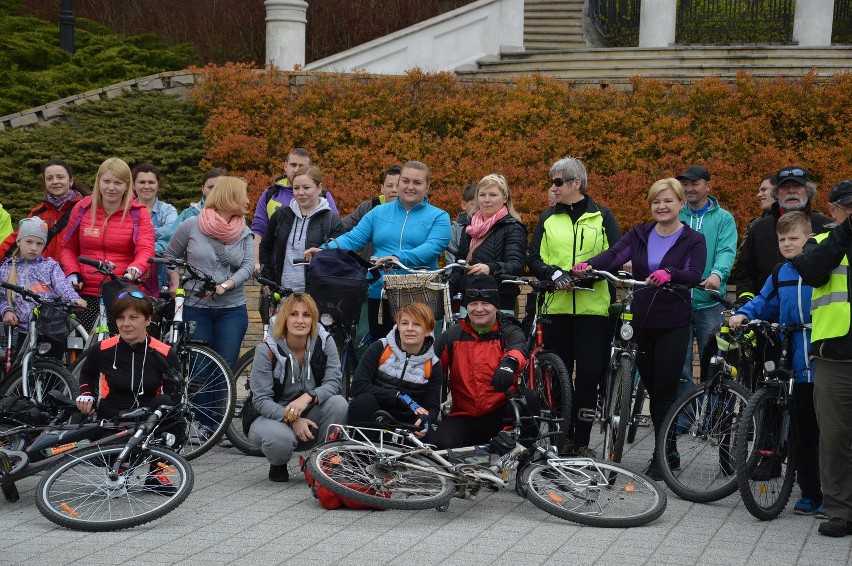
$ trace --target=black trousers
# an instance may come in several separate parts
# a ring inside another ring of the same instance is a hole
[[[794,422],[797,434],[797,449],[798,453],[796,469],[797,475],[797,481],[803,496],[812,499],[819,505],[823,500],[819,473],[819,441],[820,433],[814,403],[814,383],[794,383]]]
[[[367,298],[368,312],[368,322],[372,341],[374,342],[386,336],[391,330],[395,324],[392,317],[389,301],[387,300]],[[382,322],[378,323],[378,317],[381,304]]]
[[[414,415],[412,411],[404,408],[395,402],[390,406],[383,404],[373,395],[369,393],[364,393],[359,395],[349,403],[349,410],[348,423],[354,426],[373,428],[382,428],[375,420],[374,415],[379,410],[384,410],[389,413],[398,421],[405,424],[413,425],[420,417]],[[435,432],[433,426],[421,440],[426,443],[435,444]]]
[[[649,396],[651,417],[656,435],[659,431],[663,420],[675,401],[678,384],[686,357],[689,336],[687,326],[673,328],[636,328],[636,339],[638,350],[637,363],[641,379]]]
[[[439,425],[435,440],[435,444],[441,449],[458,448],[486,444],[506,426],[512,426],[514,419],[514,410],[509,402],[502,407],[488,414],[476,417],[470,416],[451,416],[443,418]],[[540,414],[536,393],[529,389],[521,388],[526,401],[526,406],[521,405],[521,417]],[[534,421],[522,424],[521,439],[535,439],[538,435],[538,428]]]

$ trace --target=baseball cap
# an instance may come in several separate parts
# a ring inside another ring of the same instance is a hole
[[[710,174],[707,169],[701,166],[689,166],[685,172],[675,178],[679,180],[684,179],[695,180],[702,179],[709,182],[711,178]]]
[[[779,186],[785,182],[790,181],[794,181],[802,185],[809,183],[808,171],[802,167],[794,165],[791,166],[788,166],[781,169],[776,176],[777,184]]]
[[[848,180],[844,180],[831,189],[829,196],[829,202],[837,204],[841,206],[846,206],[852,204],[852,179]]]

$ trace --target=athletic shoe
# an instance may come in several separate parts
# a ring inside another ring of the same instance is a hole
[[[598,456],[595,450],[587,446],[585,446],[578,449],[577,452],[577,458],[584,458],[597,459]]]
[[[794,506],[793,511],[794,514],[806,516],[812,516],[816,514],[817,508],[815,501],[809,498],[803,497],[798,500]]]
[[[849,534],[852,534],[852,521],[847,520],[840,517],[833,517],[830,519],[820,524],[818,531],[820,534],[831,537],[843,537]]]
[[[147,491],[166,496],[172,496],[177,492],[177,488],[173,485],[167,475],[162,470],[158,470],[151,473],[146,477],[144,484]]]
[[[821,504],[817,507],[815,515],[817,519],[828,519],[828,517],[825,511],[824,505]]]
[[[277,482],[287,482],[289,479],[289,473],[288,468],[286,463],[282,465],[270,465],[269,473],[268,476],[270,481]]]
[[[645,472],[645,474],[653,480],[658,481],[662,481],[663,477],[662,472],[657,461],[657,459],[654,455],[650,461],[649,465]]]

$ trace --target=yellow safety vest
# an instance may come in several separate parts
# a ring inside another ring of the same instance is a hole
[[[812,325],[811,342],[846,336],[850,331],[850,308],[849,283],[850,268],[848,255],[844,255],[839,265],[831,271],[828,282],[822,286],[814,288],[811,301]],[[818,243],[823,241],[830,233],[826,232],[813,237]]]

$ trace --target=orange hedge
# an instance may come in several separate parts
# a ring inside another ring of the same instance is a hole
[[[824,209],[827,190],[840,180],[852,177],[852,142],[848,133],[852,117],[852,75],[839,75],[825,82],[810,74],[798,80],[760,80],[741,73],[733,85],[711,78],[689,86],[669,86],[655,80],[633,79],[631,93],[615,89],[573,88],[563,82],[533,75],[513,84],[464,82],[449,74],[426,74],[416,69],[403,76],[321,75],[292,88],[301,78],[279,72],[266,73],[242,64],[194,69],[203,78],[190,97],[211,114],[204,131],[207,149],[205,165],[220,165],[248,178],[255,201],[272,177],[282,172],[282,160],[289,148],[302,145],[312,151],[343,214],[377,191],[379,174],[390,164],[417,158],[432,168],[432,202],[454,214],[459,210],[460,187],[494,171],[506,175],[519,212],[531,228],[546,203],[547,169],[559,156],[572,155],[583,159],[589,171],[589,194],[613,210],[623,229],[650,218],[643,195],[657,178],[674,176],[690,164],[704,164],[713,174],[713,194],[734,214],[741,232],[747,220],[757,214],[756,190],[760,177],[792,162],[807,167],[821,188],[816,207]]]

